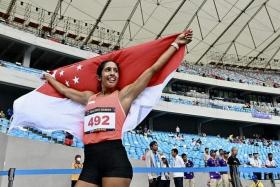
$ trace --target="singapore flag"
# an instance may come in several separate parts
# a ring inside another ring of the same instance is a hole
[[[96,74],[97,67],[101,62],[110,60],[120,64],[120,78],[118,88],[121,89],[125,86],[132,83],[164,53],[179,34],[175,34],[167,37],[131,47],[123,49],[82,61],[74,64],[56,69],[52,73],[56,80],[71,88],[82,91],[89,90],[98,93],[98,82]],[[15,100],[14,105],[14,114],[10,129],[17,127],[35,127],[49,132],[60,130],[66,131],[81,139],[83,134],[83,122],[85,106],[79,104],[61,95],[49,84],[45,84],[33,91]],[[133,103],[127,117],[123,128],[123,132],[128,131],[133,129],[148,115],[159,100],[163,89],[171,78],[173,74],[182,61],[185,53],[185,47],[181,47],[172,57],[164,68],[153,77],[148,86],[137,98]]]

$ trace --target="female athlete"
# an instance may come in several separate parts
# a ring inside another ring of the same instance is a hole
[[[100,82],[100,93],[95,93],[88,91],[81,92],[67,87],[54,79],[51,75],[45,73],[44,77],[59,93],[72,100],[81,104],[85,105],[84,132],[84,153],[85,159],[82,171],[78,181],[75,187],[96,187],[100,186],[105,187],[129,187],[132,177],[132,167],[128,159],[125,148],[122,144],[122,128],[126,117],[134,100],[146,87],[154,75],[162,69],[179,48],[191,42],[192,38],[192,30],[180,34],[167,50],[163,53],[155,63],[141,74],[134,83],[128,85],[121,90],[117,90],[117,86],[119,79],[119,68],[118,64],[112,61],[107,61],[100,64],[97,70],[98,81]]]

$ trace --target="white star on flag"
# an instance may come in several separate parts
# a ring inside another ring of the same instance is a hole
[[[77,77],[75,76],[73,80],[74,81],[74,85],[75,84],[79,83],[79,77]]]
[[[71,86],[69,85],[69,81],[66,80],[65,83],[67,87]]]
[[[79,64],[77,67],[77,70],[81,70],[82,69],[82,65]]]
[[[56,70],[50,75],[55,78],[57,70]]]
[[[64,75],[64,71],[62,69],[59,74],[61,75],[59,76],[63,76]]]

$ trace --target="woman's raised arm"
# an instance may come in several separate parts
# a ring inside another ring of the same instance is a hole
[[[90,91],[83,91],[83,92],[75,90],[76,89],[69,88],[56,80],[51,75],[46,73],[46,74],[43,75],[43,78],[47,80],[59,93],[72,100],[81,104],[86,105],[89,99],[94,93]]]
[[[190,30],[179,35],[175,41],[172,44],[159,58],[151,67],[144,71],[136,81],[122,89],[120,93],[120,100],[123,107],[126,113],[127,113],[133,101],[146,87],[154,75],[164,67],[169,60],[178,49],[180,44],[181,45],[185,45],[191,42],[192,38],[192,31]]]

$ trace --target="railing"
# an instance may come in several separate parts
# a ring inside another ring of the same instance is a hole
[[[0,176],[8,176],[8,187],[12,187],[15,176],[34,175],[63,175],[78,174],[82,171],[79,169],[40,169],[22,170],[18,170],[15,168],[11,168],[7,171],[0,171]],[[230,168],[226,167],[215,167],[193,168],[154,168],[138,167],[134,167],[133,169],[133,173],[150,173],[171,172],[197,172],[201,173],[216,172],[228,172]],[[240,167],[239,170],[240,172],[247,173],[257,172],[262,173],[272,173],[276,174],[280,173],[280,168],[262,168],[244,167]]]
[[[0,59],[0,64],[3,64],[1,65],[7,68],[13,69],[18,71],[30,73],[36,76],[41,76],[41,75],[43,71],[41,70],[36,69],[27,67],[21,66],[8,62],[1,60]]]

